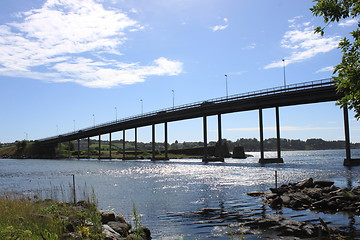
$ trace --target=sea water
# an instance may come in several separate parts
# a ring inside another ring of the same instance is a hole
[[[360,167],[344,168],[343,163],[345,150],[325,150],[321,151],[283,151],[284,164],[258,165],[259,153],[248,153],[254,156],[246,159],[225,159],[225,163],[203,163],[198,159],[187,159],[152,162],[148,160],[110,160],[64,159],[60,160],[42,159],[0,159],[0,193],[23,193],[31,195],[49,192],[46,197],[61,198],[67,195],[65,189],[72,186],[72,176],[75,176],[78,199],[86,191],[93,189],[99,204],[99,208],[105,211],[112,211],[124,216],[131,222],[134,206],[141,215],[141,224],[151,229],[153,239],[230,239],[226,233],[231,229],[235,231],[241,223],[253,217],[258,217],[276,212],[263,204],[262,197],[250,197],[246,193],[252,191],[266,191],[275,186],[275,171],[277,171],[278,185],[301,180],[310,177],[316,180],[333,180],[338,187],[353,187],[359,185],[360,175]],[[360,230],[359,217],[341,213],[335,214],[314,213],[308,210],[298,211],[284,208],[278,213],[297,220],[317,223],[320,216],[331,226],[348,229],[355,231]],[[260,232],[254,235],[245,235],[245,239],[269,239],[273,237],[267,233]],[[360,158],[360,149],[356,149],[351,151],[354,158]],[[276,157],[276,152],[267,152],[266,157]]]

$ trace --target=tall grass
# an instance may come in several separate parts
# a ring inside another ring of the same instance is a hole
[[[96,198],[93,187],[91,193],[86,192],[87,186],[84,187],[80,199],[86,200],[75,204],[63,200],[71,199],[72,186],[70,184],[68,189],[63,186],[57,187],[51,186],[51,191],[37,191],[30,196],[29,193],[26,197],[18,194],[4,194],[0,196],[0,240],[13,240],[17,239],[26,240],[51,240],[60,239],[61,235],[68,231],[67,226],[71,225],[75,231],[79,233],[82,239],[101,239],[101,217],[98,211]],[[41,195],[47,199],[40,197]]]

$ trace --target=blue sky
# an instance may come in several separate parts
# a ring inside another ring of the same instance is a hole
[[[84,128],[141,113],[141,103],[144,113],[172,106],[174,96],[175,106],[222,96],[226,96],[225,73],[228,77],[228,89],[229,95],[284,85],[282,59],[285,59],[286,83],[292,84],[332,77],[332,68],[341,60],[341,54],[337,47],[338,41],[355,27],[356,21],[352,20],[329,25],[323,37],[313,34],[313,29],[319,25],[324,26],[322,19],[312,16],[309,9],[314,3],[310,0],[272,0],[84,0],[2,0],[0,11],[0,63],[1,103],[0,142],[10,142],[27,138],[33,140]],[[293,139],[322,138],[328,140],[340,140],[344,138],[342,111],[333,102],[280,108],[282,130],[281,137]],[[232,140],[240,138],[258,138],[258,111],[223,115],[223,137]],[[202,119],[169,123],[169,141],[202,141]],[[275,137],[275,109],[264,110],[265,138]],[[351,142],[360,142],[360,125],[350,111]],[[209,141],[216,140],[217,128],[216,117],[209,117],[208,130]],[[146,127],[139,129],[139,141],[151,141],[151,128]],[[163,126],[158,124],[156,141],[163,141]],[[128,140],[135,139],[130,129],[127,133]],[[122,133],[114,133],[113,138],[121,138]]]

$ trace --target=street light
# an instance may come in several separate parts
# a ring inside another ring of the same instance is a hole
[[[283,65],[283,75],[284,83],[284,87],[286,87],[286,81],[285,66],[285,59],[282,59]]]
[[[95,114],[93,114],[93,125],[95,128]]]
[[[116,121],[117,123],[117,107],[115,107],[115,109]]]
[[[76,130],[75,125],[75,120],[73,120],[74,126],[74,132],[76,131],[75,128]]]
[[[227,74],[225,74],[226,80],[226,98],[228,98],[228,87]]]
[[[174,107],[174,90],[172,90],[173,100],[173,109]]]
[[[143,101],[144,100],[140,99],[141,103],[141,113],[143,116]]]

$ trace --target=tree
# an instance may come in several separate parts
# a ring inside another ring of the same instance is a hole
[[[357,27],[354,31],[350,32],[352,39],[345,37],[340,41],[339,46],[343,54],[341,63],[334,68],[334,74],[338,74],[332,78],[336,84],[338,92],[344,93],[344,97],[339,100],[337,104],[343,107],[347,106],[355,111],[355,116],[359,121],[360,117],[360,50],[360,22],[358,18],[360,14],[360,0],[313,0],[317,4],[310,9],[315,16],[322,16],[327,25],[333,22],[338,22],[341,20],[347,20],[352,19],[357,22]],[[315,30],[316,33],[324,34],[325,27],[317,27]]]

